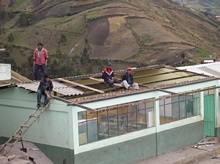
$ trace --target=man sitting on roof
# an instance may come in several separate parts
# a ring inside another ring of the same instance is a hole
[[[104,79],[104,82],[108,84],[109,86],[113,88],[114,87],[114,83],[121,83],[121,81],[114,77],[114,72],[111,66],[111,62],[108,62],[107,65],[106,69],[105,67],[104,70],[102,72],[102,79]]]
[[[139,87],[138,83],[134,83],[133,80],[133,76],[131,72],[131,68],[129,66],[126,70],[126,72],[122,77],[122,84],[121,82],[122,86],[123,86],[127,89],[139,89]]]
[[[50,77],[49,75],[45,75],[44,79],[42,79],[39,85],[37,92],[37,108],[40,108],[41,106],[41,98],[43,94],[44,96],[44,102],[43,106],[46,106],[48,104],[49,100],[51,97],[50,93],[53,89],[53,84],[51,80],[50,81]]]

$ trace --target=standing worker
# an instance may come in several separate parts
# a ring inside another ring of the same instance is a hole
[[[39,80],[38,76],[38,72],[40,68],[43,73],[43,78],[46,74],[46,68],[47,64],[48,54],[47,50],[44,47],[43,49],[43,45],[42,43],[38,43],[37,46],[37,47],[34,51],[34,57],[33,55],[34,64],[33,62],[34,66],[34,80]]]
[[[43,94],[44,96],[44,101],[43,106],[46,106],[48,104],[49,100],[51,97],[50,93],[53,89],[53,84],[51,80],[50,81],[50,77],[49,75],[45,75],[44,79],[41,80],[37,91],[37,108],[40,108],[41,106],[41,98]]]

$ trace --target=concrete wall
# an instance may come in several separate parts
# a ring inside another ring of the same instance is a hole
[[[0,80],[10,80],[11,78],[11,64],[4,64],[0,63]]]
[[[216,136],[220,142],[220,128],[216,128],[215,131]]]
[[[61,164],[66,162],[66,164],[74,163],[79,164],[94,164],[96,163],[101,164],[118,163],[123,164],[132,163],[136,161],[141,161],[144,159],[150,158],[168,152],[193,144],[197,142],[203,138],[203,120],[198,122],[194,123],[171,129],[172,130],[167,130],[160,132],[157,134],[152,134],[144,136],[138,137],[138,135],[136,139],[127,140],[127,141],[115,144],[112,144],[108,146],[99,148],[94,150],[88,151],[74,155],[74,151],[67,149],[59,147],[52,146],[34,143],[56,164]],[[120,136],[105,140],[111,143],[111,139],[116,139],[121,137]],[[1,141],[5,141],[2,137],[0,143],[5,143]],[[135,135],[140,132],[134,132]],[[144,129],[143,132],[148,133]]]
[[[69,149],[65,148],[58,147],[46,145],[40,144],[36,144],[36,145],[39,149],[43,151],[48,158],[53,161],[54,164],[72,164],[76,163],[74,161],[74,150]]]
[[[53,146],[62,148],[73,149],[73,133],[72,112],[71,107],[67,107],[66,103],[59,101],[55,100],[51,100],[49,108],[47,109],[26,133],[23,138],[23,140],[41,144]],[[1,136],[6,137],[10,137],[19,127],[24,121],[26,121],[31,114],[36,108],[36,93],[29,93],[28,91],[21,88],[17,88],[13,87],[14,88],[2,89],[0,91],[0,128],[2,132]]]
[[[193,144],[197,142],[203,138],[203,122],[202,121],[169,130],[160,132],[157,134],[153,134],[123,142],[122,143],[114,144],[101,148],[93,150],[78,154],[75,157],[75,164],[92,164],[96,163],[101,164],[118,163],[123,164],[132,163],[136,161],[141,161],[148,158],[163,154],[163,153],[168,152]],[[84,158],[88,156],[90,158]]]
[[[157,151],[157,155],[160,155],[164,153],[173,151],[180,148],[186,147],[187,145],[191,145],[198,142],[199,141],[205,136],[203,136],[204,132],[203,125],[203,121],[199,121],[199,122],[194,123],[175,128],[158,133],[157,138],[157,147],[158,145]]]
[[[54,164],[74,164],[74,151],[66,148],[57,147],[48,145],[39,144],[37,143],[34,143]],[[0,137],[0,145],[5,143],[8,139],[9,138],[4,137]],[[22,146],[20,143],[20,148],[22,148]],[[24,143],[24,146],[26,149],[25,145]],[[32,158],[35,156],[31,156]],[[28,149],[27,152],[28,154]]]
[[[115,144],[98,149],[78,154],[75,157],[75,163],[78,164],[96,164],[94,163],[103,164],[111,164],[109,163],[116,164],[126,164],[131,162],[132,161],[136,161],[141,160],[148,157],[148,158],[152,157],[156,155],[156,146],[155,148],[156,142],[156,136],[154,135],[147,135],[149,136],[142,137],[128,141],[121,143]],[[84,158],[87,157],[89,158]]]

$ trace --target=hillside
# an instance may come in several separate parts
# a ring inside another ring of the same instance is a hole
[[[129,0],[80,0],[76,1],[62,0],[41,0],[41,4],[39,0],[1,0],[1,16],[0,22],[1,28],[0,39],[0,46],[6,47],[7,51],[3,55],[3,59],[8,62],[12,62],[12,67],[22,74],[28,77],[32,77],[32,53],[38,42],[42,41],[44,45],[49,51],[50,57],[48,69],[53,76],[69,76],[86,73],[101,72],[107,60],[112,60],[114,64],[114,69],[123,69],[128,66],[139,66],[157,64],[169,64],[174,66],[187,64],[198,63],[205,59],[214,59],[220,57],[220,36],[219,23],[204,13],[180,6],[167,0],[137,0],[133,1]]]

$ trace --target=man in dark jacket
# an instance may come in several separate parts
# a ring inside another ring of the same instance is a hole
[[[139,87],[138,83],[134,83],[133,80],[133,76],[131,72],[131,68],[129,66],[126,70],[126,72],[122,77],[122,84],[121,82],[122,86],[123,86],[127,89],[139,89]]]
[[[44,96],[44,104],[42,105],[46,106],[48,104],[49,100],[51,97],[50,93],[53,89],[53,84],[51,80],[50,81],[50,77],[49,75],[45,75],[44,79],[40,81],[40,82],[37,92],[37,107],[39,108],[41,105],[41,98],[43,94]]]
[[[106,82],[110,87],[114,87],[114,83],[121,83],[121,81],[114,77],[114,72],[111,66],[111,62],[108,62],[107,65],[106,69],[105,67],[104,70],[102,72],[102,80],[103,78],[105,83]]]

